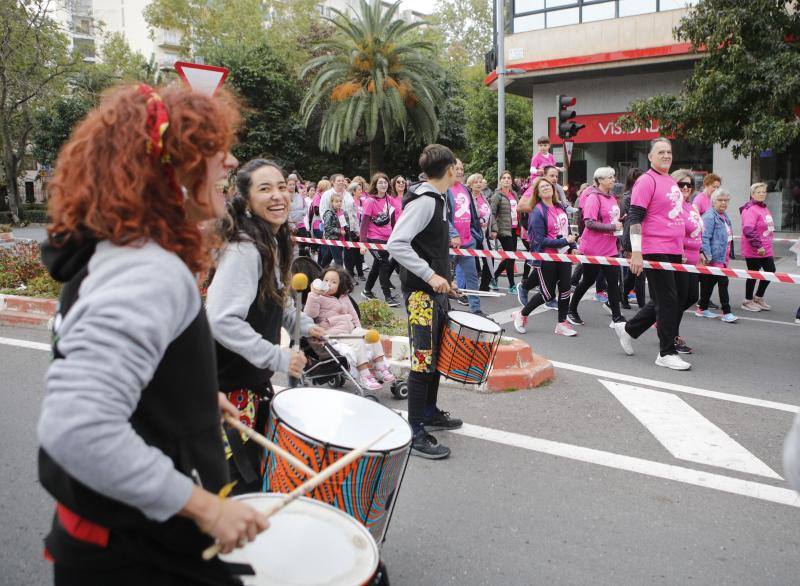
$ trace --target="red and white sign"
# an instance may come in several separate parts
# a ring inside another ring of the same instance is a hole
[[[570,140],[568,141],[564,141],[563,145],[564,149],[565,161],[565,167],[569,167],[571,163],[574,144],[574,141]]]
[[[176,61],[174,65],[175,70],[187,86],[193,90],[212,97],[222,85],[228,76],[229,70],[226,68],[214,66]]]
[[[646,128],[639,128],[629,132],[625,132],[619,127],[617,120],[626,113],[611,113],[613,114],[580,115],[573,119],[573,122],[587,125],[572,140],[578,144],[612,142],[639,141],[651,140],[660,136],[659,129],[657,123],[652,123]],[[548,121],[548,132],[552,145],[559,145],[563,143],[556,130],[556,117],[550,117]]]

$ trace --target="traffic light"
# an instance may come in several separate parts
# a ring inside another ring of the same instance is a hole
[[[561,94],[557,96],[558,116],[558,136],[563,140],[567,140],[573,138],[585,125],[577,123],[573,121],[577,114],[575,110],[569,107],[576,105],[576,98],[574,97]]]

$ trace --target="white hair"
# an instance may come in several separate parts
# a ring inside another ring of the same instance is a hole
[[[658,137],[651,140],[650,145],[649,154],[653,153],[657,144],[661,143],[665,143],[672,146],[671,142],[668,138],[664,137]]]
[[[731,196],[728,190],[720,187],[712,193],[711,198],[711,203],[716,203],[719,197],[726,196],[730,199]]]
[[[752,184],[750,188],[750,192],[751,196],[755,193],[756,190],[762,188],[766,190],[768,189],[768,187],[766,183],[762,182],[758,182],[753,184]]]
[[[593,179],[596,184],[599,180],[608,178],[616,175],[615,170],[611,167],[600,167],[596,169],[593,175]]]

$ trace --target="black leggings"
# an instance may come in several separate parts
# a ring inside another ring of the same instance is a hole
[[[515,271],[515,260],[511,259],[504,259],[497,268],[494,273],[495,280],[505,270],[509,283],[509,287],[513,287],[515,284],[515,279],[514,275]],[[513,232],[511,236],[499,236],[498,239],[504,251],[516,251],[517,247],[517,236]]]
[[[686,292],[683,308],[678,317],[678,335],[680,335],[679,328],[685,311],[694,305],[699,300],[699,279],[700,275],[691,273],[688,273],[688,286]]]
[[[625,276],[622,281],[621,292],[621,298],[623,301],[627,301],[628,292],[633,289],[636,295],[639,308],[643,308],[646,303],[646,275],[643,270],[638,276],[626,268]]]
[[[746,258],[746,265],[748,270],[762,270],[766,272],[775,272],[776,269],[773,256],[768,257]],[[753,300],[753,296],[756,279],[746,279],[746,293],[745,298],[749,301]],[[770,281],[760,280],[755,295],[760,298],[764,295]]]
[[[360,249],[356,248],[346,248],[344,255],[344,264],[346,269],[351,276],[355,276],[357,274],[362,277],[364,276],[363,263],[363,256]]]
[[[566,320],[569,304],[571,288],[570,284],[571,270],[571,264],[566,262],[543,261],[541,267],[533,267],[531,278],[533,274],[537,274],[540,288],[539,292],[528,300],[528,302],[521,312],[523,316],[527,316],[540,305],[555,298],[556,286],[558,286],[558,319],[559,323]]]
[[[704,274],[700,276],[700,297],[698,305],[699,309],[704,310],[708,309],[712,292],[715,285],[717,284],[720,304],[723,314],[731,313],[730,302],[728,288],[729,280],[727,276],[710,275]]]
[[[608,296],[613,318],[618,319],[621,315],[620,308],[619,269],[618,267],[607,265],[584,264],[581,279],[572,296],[569,307],[569,311],[575,313],[579,303],[586,292],[595,282],[599,274],[603,274],[608,285]]]
[[[373,263],[365,284],[364,291],[371,291],[379,277],[380,283],[385,299],[391,296],[390,286],[391,282],[390,278],[393,270],[393,263],[388,252],[370,249],[370,253],[373,257]],[[385,244],[386,241],[370,239],[367,242]]]

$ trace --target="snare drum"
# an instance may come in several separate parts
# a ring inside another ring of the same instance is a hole
[[[499,325],[490,319],[462,311],[450,311],[448,315],[448,320],[442,334],[437,363],[437,370],[447,378],[463,383],[482,384],[488,377],[503,331]]]
[[[291,388],[280,393],[271,401],[268,438],[318,471],[332,464],[353,449],[360,447],[392,427],[393,432],[373,446],[368,452],[310,492],[308,496],[337,507],[365,525],[379,544],[383,541],[409,455],[412,435],[407,422],[393,411],[371,400],[345,392],[319,388]],[[268,453],[264,478],[266,492],[290,493],[307,479],[305,475],[280,458]]]
[[[253,569],[254,575],[240,575],[245,586],[307,586],[311,585],[330,586],[349,586],[365,584],[375,575],[379,562],[379,554],[376,542],[363,526],[339,510],[316,500],[301,497],[270,518],[270,527],[242,548],[219,556],[222,561],[233,564],[245,564]],[[284,495],[258,493],[241,495],[233,498],[245,502],[262,512],[267,512],[283,499]]]

